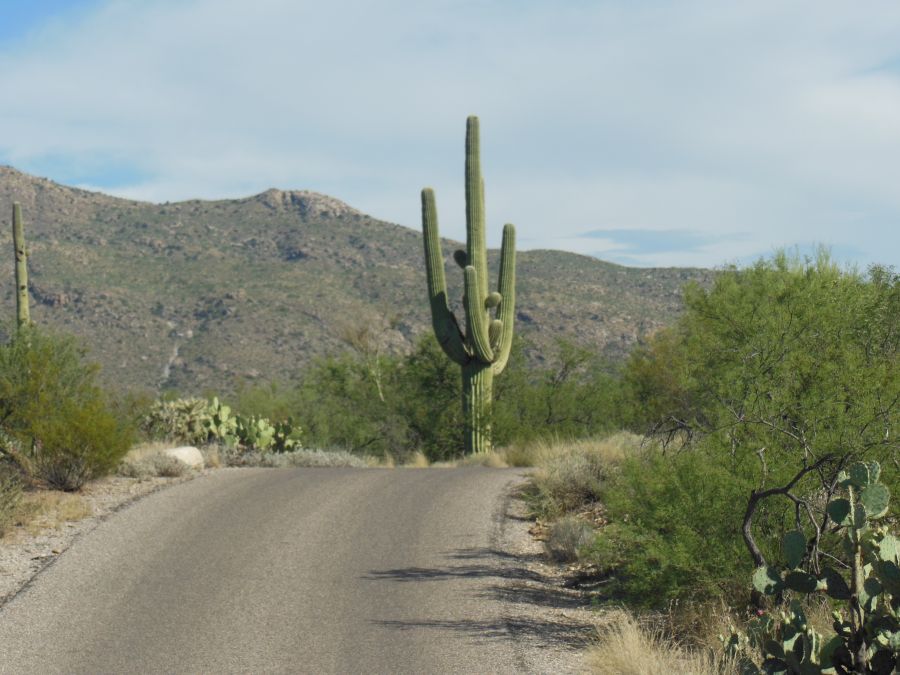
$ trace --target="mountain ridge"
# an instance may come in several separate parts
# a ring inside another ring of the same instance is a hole
[[[308,190],[269,189],[246,198],[155,203],[128,199],[64,185],[0,165],[0,213],[9,213],[13,200],[22,204],[30,253],[30,287],[36,322],[78,334],[87,344],[109,382],[145,389],[174,388],[184,392],[230,391],[246,380],[288,380],[299,377],[314,358],[340,352],[366,327],[373,348],[394,352],[406,350],[430,328],[421,237],[418,231],[376,219],[333,197]],[[575,253],[535,249],[518,253],[517,331],[537,345],[530,357],[538,361],[558,337],[605,351],[612,358],[621,358],[637,340],[674,319],[681,306],[680,287],[687,281],[709,282],[713,271],[689,268],[629,268]],[[11,281],[0,287],[0,312],[14,318],[12,255],[0,258],[0,277]],[[444,239],[450,298],[462,298],[461,275],[448,254],[462,244]],[[12,246],[10,227],[0,228],[0,245]],[[489,253],[492,276],[498,271],[497,250]]]

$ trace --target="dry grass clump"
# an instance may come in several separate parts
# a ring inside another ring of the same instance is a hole
[[[716,651],[687,648],[666,638],[662,629],[643,625],[632,615],[624,611],[610,612],[605,624],[599,631],[599,642],[587,652],[587,671],[595,675],[671,675],[675,673],[682,675],[738,675],[739,670]]]
[[[256,452],[224,453],[226,465],[234,466],[276,468],[299,467],[343,467],[366,468],[371,466],[371,462],[365,458],[343,451],[328,451],[305,449],[282,453],[260,453]]]
[[[190,467],[179,459],[165,455],[161,451],[155,454],[147,453],[139,453],[136,457],[126,456],[119,466],[118,475],[141,480],[158,477],[169,478],[176,478],[190,472]]]
[[[431,465],[428,459],[422,451],[416,451],[401,465],[406,468],[427,468]]]
[[[119,465],[117,472],[120,476],[144,480],[155,477],[181,477],[190,471],[190,467],[179,459],[163,454],[163,450],[172,446],[163,444],[153,444],[146,446],[142,446],[129,452]]]
[[[565,516],[550,526],[545,544],[546,551],[556,562],[569,563],[578,560],[580,550],[591,543],[594,537],[594,528],[579,518],[572,516]]]
[[[591,454],[608,462],[616,462],[641,447],[644,437],[625,431],[621,431],[602,438],[574,440],[564,440],[556,438],[540,438],[526,443],[509,446],[498,451],[507,466],[516,467],[546,467],[566,456]]]
[[[526,455],[531,457],[538,469],[533,476],[529,490],[529,500],[534,514],[543,517],[558,517],[573,512],[598,501],[604,484],[614,466],[629,454],[635,452],[641,447],[642,437],[626,432],[621,432],[605,438],[564,442],[538,442],[527,449]]]
[[[57,529],[67,522],[73,522],[81,520],[93,514],[90,504],[80,495],[67,492],[43,490],[25,492],[15,512],[13,521],[15,525],[23,526],[29,534],[34,535],[45,529],[51,528]]]
[[[490,468],[507,468],[510,466],[507,462],[505,456],[505,450],[493,450],[489,452],[471,455],[463,457],[451,462],[443,462],[437,463],[431,466],[451,467],[466,466],[482,466]]]

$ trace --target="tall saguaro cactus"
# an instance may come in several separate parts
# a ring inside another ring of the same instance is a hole
[[[20,328],[30,325],[28,289],[27,256],[22,219],[21,207],[19,203],[13,203],[13,239],[15,255],[15,265],[17,322]]]
[[[454,252],[454,259],[464,272],[465,333],[449,307],[434,192],[429,187],[421,191],[426,269],[433,327],[438,341],[449,358],[460,365],[462,370],[462,401],[465,424],[464,441],[466,453],[488,452],[491,447],[490,421],[493,377],[503,371],[508,360],[512,341],[515,310],[515,227],[508,223],[503,230],[498,291],[489,293],[484,214],[484,187],[480,166],[478,117],[467,118],[465,181],[467,239],[466,249]]]

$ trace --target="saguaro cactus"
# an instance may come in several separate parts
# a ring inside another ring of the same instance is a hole
[[[447,356],[462,367],[462,401],[465,424],[464,443],[466,453],[488,452],[491,446],[490,419],[493,377],[503,371],[508,360],[512,341],[515,306],[515,227],[510,224],[504,225],[499,278],[499,292],[489,292],[484,217],[484,188],[480,165],[478,117],[467,118],[465,181],[467,239],[466,249],[454,252],[454,259],[464,272],[465,333],[448,305],[443,256],[441,251],[434,191],[428,187],[421,191],[426,269],[433,327],[437,338]]]
[[[13,203],[13,238],[15,257],[15,265],[17,320],[19,328],[30,325],[27,267],[27,256],[20,203]]]

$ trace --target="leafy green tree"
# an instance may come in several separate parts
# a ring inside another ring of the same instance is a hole
[[[694,554],[704,556],[710,547],[729,549],[736,540],[744,544],[748,563],[759,566],[780,555],[780,540],[787,530],[802,530],[808,538],[811,567],[818,567],[821,556],[828,553],[826,507],[838,489],[838,474],[858,458],[882,462],[886,484],[897,486],[897,418],[900,411],[900,372],[897,355],[900,338],[900,280],[890,269],[873,268],[866,274],[839,268],[823,253],[814,260],[801,260],[780,254],[744,269],[728,268],[719,274],[711,288],[688,287],[685,310],[677,325],[634,354],[625,369],[626,389],[639,412],[634,418],[687,445],[667,452],[672,468],[653,481],[695,480],[696,491],[706,490],[709,473],[697,470],[678,478],[679,456],[691,452],[728,474],[739,499],[710,498],[709,506],[723,521],[723,527],[714,528]],[[619,525],[618,542],[632,541],[631,554],[642,556],[638,538],[671,531],[678,513],[692,513],[692,506],[686,501],[645,520],[640,532],[637,525]],[[633,511],[637,504],[626,499],[610,509],[614,521]],[[662,536],[653,541],[677,559],[677,542]],[[640,479],[634,472],[618,486],[626,494],[636,492],[627,485]],[[646,470],[660,472],[655,463]]]

